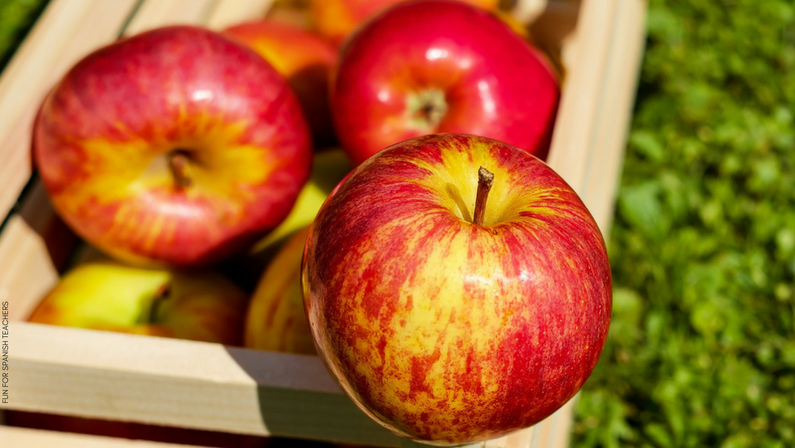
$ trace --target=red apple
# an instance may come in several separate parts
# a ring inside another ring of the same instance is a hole
[[[360,165],[339,185],[324,204],[312,226],[304,254],[302,279],[305,307],[318,352],[346,392],[370,416],[399,435],[435,445],[457,445],[496,437],[532,425],[548,416],[574,396],[591,373],[603,348],[609,325],[612,301],[610,269],[603,239],[592,216],[575,193],[551,168],[527,152],[494,140],[474,136],[446,134],[420,137],[392,146]],[[493,173],[490,197],[487,171],[479,181],[479,166]]]
[[[263,57],[280,73],[285,77],[296,94],[313,133],[314,142],[317,147],[324,147],[334,142],[335,138],[328,101],[328,86],[331,69],[337,59],[337,50],[326,41],[311,32],[291,24],[266,19],[261,21],[242,23],[227,29],[223,33],[250,47]]]
[[[366,20],[383,9],[401,2],[405,0],[312,0],[310,11],[311,19],[317,31],[338,46],[343,42],[345,38]],[[500,0],[459,0],[490,11],[496,10]]]
[[[109,261],[83,263],[67,273],[41,301],[28,320],[38,323],[212,342],[230,345],[241,345],[248,295],[228,279],[214,272],[182,272],[169,270],[136,268]]]
[[[365,24],[344,46],[332,86],[332,114],[340,141],[354,163],[359,163],[389,145],[417,136],[434,133],[466,133],[494,138],[525,150],[541,158],[547,154],[559,97],[559,87],[551,67],[540,53],[496,17],[481,9],[454,1],[422,0],[403,3],[384,11]]]
[[[315,354],[315,348],[305,315],[301,290],[301,262],[304,246],[308,233],[308,226],[293,235],[274,258],[263,273],[251,299],[247,313],[244,337],[244,343],[247,348],[292,353]]]
[[[251,50],[219,34],[195,27],[177,26],[153,30],[117,42],[92,53],[76,64],[44,100],[34,126],[33,156],[56,210],[79,235],[112,256],[129,262],[192,266],[213,263],[251,244],[279,224],[289,212],[311,169],[311,149],[309,133],[299,104],[285,80],[266,61]]]

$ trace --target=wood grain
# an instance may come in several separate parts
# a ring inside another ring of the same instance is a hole
[[[626,144],[627,134],[630,122],[645,41],[645,23],[646,3],[640,0],[619,0],[616,12],[616,18],[604,80],[600,93],[599,105],[597,110],[594,134],[588,149],[589,157],[589,164],[583,180],[583,199],[606,237],[611,226]]]
[[[144,0],[136,13],[124,31],[124,36],[131,36],[155,28],[168,25],[203,25],[214,4],[214,0]]]
[[[274,0],[248,0],[243,2],[236,0],[219,0],[213,9],[206,23],[207,26],[212,29],[221,30],[241,22],[260,19],[264,18],[274,2]]]
[[[13,321],[10,330],[14,336],[13,394],[9,404],[3,404],[2,408],[70,415],[238,433],[315,439],[343,443],[393,447],[404,446],[405,442],[377,424],[362,412],[345,396],[317,357],[256,351],[207,343],[57,327]],[[519,448],[514,435],[475,445],[493,448]]]
[[[576,51],[572,66],[567,68],[567,77],[560,103],[559,110],[547,163],[570,184],[575,191],[582,196],[584,176],[590,161],[587,151],[594,134],[601,88],[605,78],[605,69],[612,35],[611,30],[616,20],[615,13],[618,0],[603,0],[601,1],[589,1],[582,4],[578,21],[576,42],[571,42],[575,47]]]
[[[4,426],[0,426],[0,440],[4,447],[45,448],[162,448],[200,448],[194,445],[173,444],[115,438],[49,431]]]
[[[12,215],[0,237],[0,301],[7,300],[12,304],[10,308],[10,318],[16,320],[26,319],[41,299],[59,280],[59,271],[77,244],[77,239],[55,215],[42,183],[36,182],[19,213]]]

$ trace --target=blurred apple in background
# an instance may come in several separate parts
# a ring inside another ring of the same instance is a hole
[[[251,299],[246,318],[244,344],[246,348],[292,353],[315,354],[315,348],[305,315],[301,289],[301,261],[308,230],[307,226],[294,235],[271,262],[263,274]]]
[[[250,296],[233,283],[216,272],[187,272],[131,267],[110,261],[85,263],[68,272],[41,301],[28,320],[32,322],[73,327],[177,338],[241,346],[245,314]]]
[[[488,138],[444,134],[416,138],[388,148],[361,164],[331,193],[311,227],[303,258],[302,287],[310,328],[320,356],[356,404],[382,425],[410,439],[441,445],[457,445],[493,438],[537,423],[565,404],[586,381],[600,356],[608,332],[612,303],[610,268],[604,241],[595,221],[575,192],[550,167],[521,149]]]
[[[313,159],[312,174],[300,193],[294,207],[284,221],[273,231],[255,245],[253,251],[258,252],[266,251],[272,248],[278,248],[296,232],[312,223],[319,209],[329,194],[344,177],[351,171],[353,167],[344,152],[339,148],[317,153]]]
[[[174,26],[153,30],[119,41],[90,54],[74,66],[44,100],[35,123],[33,139],[34,160],[56,210],[80,236],[111,256],[133,263],[184,266],[206,265],[219,261],[259,240],[287,216],[310,172],[312,152],[309,131],[298,101],[284,78],[254,51],[217,33],[191,26]]]
[[[268,268],[279,251],[297,232],[311,224],[325,199],[338,183],[349,173],[352,168],[347,156],[341,149],[337,148],[315,153],[311,177],[301,191],[295,205],[286,219],[274,230],[255,244],[249,252],[234,257],[221,266],[223,272],[240,284],[245,286],[249,290],[253,290],[260,281],[263,271]]]
[[[317,31],[339,47],[347,36],[370,17],[384,9],[406,0],[311,0],[310,12],[313,25]],[[457,0],[491,11],[496,10],[500,0]]]
[[[323,148],[333,143],[335,139],[328,101],[328,88],[330,72],[337,58],[337,50],[320,37],[295,25],[266,19],[261,21],[244,23],[226,29],[223,33],[250,47],[263,57],[280,73],[285,77],[297,96],[312,131],[315,147]]]
[[[553,71],[543,55],[496,17],[476,7],[451,0],[423,0],[402,3],[383,11],[365,24],[344,46],[332,84],[332,114],[340,143],[356,165],[387,146],[421,135],[446,132],[480,135],[503,141],[542,158],[546,156],[551,138],[560,91]]]

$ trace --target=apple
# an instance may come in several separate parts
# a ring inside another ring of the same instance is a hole
[[[297,96],[313,134],[315,147],[325,147],[335,141],[334,131],[328,101],[328,87],[330,72],[337,58],[337,50],[322,38],[298,26],[273,20],[264,19],[259,21],[242,23],[226,29],[223,34],[249,46],[268,61],[277,71],[285,77]]]
[[[493,438],[537,423],[565,404],[587,380],[600,355],[608,332],[612,303],[610,268],[603,238],[592,216],[574,191],[551,168],[527,152],[498,141],[477,136],[445,134],[420,137],[389,147],[357,167],[332,193],[319,212],[306,243],[302,271],[302,289],[311,332],[320,356],[342,387],[367,414],[399,435],[434,445],[457,445]]]
[[[312,22],[319,33],[323,35],[330,41],[338,46],[342,44],[346,37],[370,17],[388,7],[405,0],[311,0],[310,17]],[[491,11],[496,10],[500,0],[458,0]]]
[[[334,148],[316,153],[313,159],[312,171],[309,179],[302,189],[293,208],[283,222],[274,230],[261,240],[255,244],[252,250],[257,253],[273,247],[279,247],[295,233],[311,224],[322,204],[333,189],[353,168],[344,152],[338,148]]]
[[[290,353],[315,354],[314,344],[305,315],[301,287],[301,263],[303,251],[309,228],[305,227],[294,235],[273,259],[264,272],[251,298],[246,318],[244,341],[245,347],[255,349]]]
[[[549,145],[560,92],[553,70],[542,54],[500,20],[484,10],[457,1],[424,0],[406,2],[389,8],[367,22],[344,46],[331,88],[332,115],[340,142],[356,165],[387,146],[421,135],[436,133],[465,133],[494,138],[525,150],[541,158],[545,158]]]
[[[67,273],[41,301],[27,320],[38,323],[212,342],[228,345],[241,345],[245,315],[249,296],[235,284],[218,273],[207,271],[186,272],[161,269],[148,269],[128,266],[112,261],[98,261],[81,264]]]
[[[91,53],[70,69],[43,101],[33,128],[33,157],[56,211],[80,236],[109,255],[131,263],[191,267],[213,264],[252,244],[278,225],[287,215],[309,175],[312,153],[309,132],[299,104],[285,79],[254,51],[215,32],[191,26],[172,26],[149,31],[117,42]]]
[[[231,258],[220,267],[222,271],[239,284],[244,285],[248,289],[254,289],[263,274],[284,245],[298,232],[311,224],[325,199],[333,189],[350,171],[352,167],[345,153],[340,148],[334,148],[324,151],[316,152],[313,159],[312,175],[302,189],[294,206],[287,217],[278,227],[253,245],[249,251]]]
[[[247,348],[291,353],[316,354],[305,316],[301,290],[301,260],[309,226],[328,195],[352,168],[344,152],[340,148],[315,154],[311,178],[303,188],[294,208],[282,224],[255,247],[255,251],[267,260],[265,270],[259,272],[257,284],[248,307],[244,336],[244,344]],[[246,260],[246,264],[255,266],[259,264]]]

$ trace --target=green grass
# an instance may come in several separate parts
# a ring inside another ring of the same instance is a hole
[[[793,161],[795,137],[795,4],[786,0],[651,0],[648,19],[648,40],[614,224],[609,241],[615,288],[613,320],[607,347],[578,404],[573,447],[795,447],[795,165]]]

